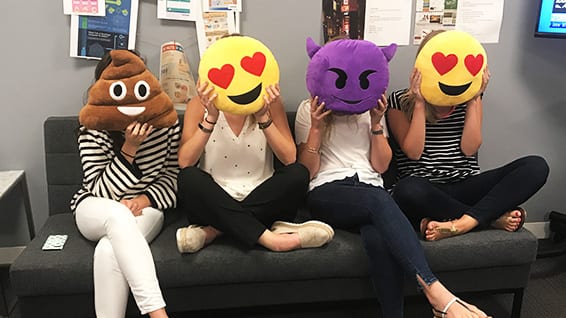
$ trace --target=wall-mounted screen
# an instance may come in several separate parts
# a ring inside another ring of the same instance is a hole
[[[566,38],[566,0],[540,0],[539,9],[535,32],[535,36],[540,37],[562,38]]]

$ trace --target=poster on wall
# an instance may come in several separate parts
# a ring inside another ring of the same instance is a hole
[[[410,41],[410,35],[412,0],[398,0],[394,1],[384,0],[366,0],[365,19],[365,26],[363,32],[363,38],[380,46],[386,46],[392,43],[399,45],[408,45]]]
[[[105,0],[63,0],[63,4],[64,14],[69,15],[80,15],[101,16],[105,15]]]
[[[234,11],[241,12],[242,10],[242,5],[241,0],[202,0],[203,2],[203,9],[205,12],[210,11]]]
[[[202,11],[201,6],[201,0],[157,0],[157,15],[158,19],[180,20],[189,21],[196,21]]]
[[[238,32],[236,25],[235,16],[233,12],[225,11],[219,11],[215,12],[203,12],[201,21],[197,21],[197,35],[200,55],[202,55],[206,49],[216,41],[222,37],[233,33]]]
[[[421,40],[430,32],[436,30],[459,30],[467,32],[474,36],[477,40],[483,43],[497,43],[499,39],[499,35],[502,21],[504,0],[416,0],[415,23],[413,41],[414,44],[420,44]]]
[[[323,23],[324,43],[330,39],[339,36],[345,36],[351,39],[364,39],[376,43],[377,45],[384,46],[392,43],[396,43],[400,45],[408,44],[410,40],[410,21],[412,6],[412,0],[399,0],[395,1],[385,0],[323,0]]]
[[[241,0],[202,0],[202,11],[201,18],[196,21],[196,27],[198,42],[200,57],[207,48],[219,39],[227,35],[240,32],[240,24]]]
[[[419,44],[423,37],[432,31],[440,29],[447,30],[457,29],[471,34],[482,43],[498,43],[503,15],[504,0],[415,0],[415,6],[411,0],[322,0],[322,19],[324,42],[338,36],[345,36],[351,39],[364,39],[382,46],[394,43],[400,45]],[[413,7],[415,20],[413,34],[411,34],[411,21]]]
[[[134,49],[137,24],[138,10],[138,0],[106,0],[106,15],[102,17],[77,15],[71,17],[70,56],[73,57],[99,59],[108,51],[115,49]]]
[[[193,97],[197,95],[196,87],[195,83],[184,48],[180,43],[173,41],[164,43],[161,47],[160,64],[160,74],[159,79],[163,90],[171,99],[176,109],[181,110],[185,110],[186,103]]]

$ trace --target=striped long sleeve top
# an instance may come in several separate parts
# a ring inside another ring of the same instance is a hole
[[[119,152],[114,152],[113,141],[109,132],[101,130],[92,130],[80,127],[78,140],[79,150],[83,171],[82,187],[76,192],[71,201],[71,210],[75,211],[78,204],[85,198],[91,196],[108,198],[118,201],[122,199],[130,199],[142,194],[146,194],[153,207],[161,210],[176,207],[177,176],[179,169],[177,155],[180,139],[180,127],[178,122],[170,128],[155,129],[142,143],[138,149],[134,161],[131,165]]]
[[[407,176],[414,176],[427,178],[432,182],[443,183],[447,183],[459,181],[471,176],[479,173],[479,167],[477,156],[466,156],[460,148],[460,144],[464,126],[467,105],[463,104],[457,106],[452,114],[446,118],[440,119],[435,123],[426,122],[425,143],[423,152],[419,160],[412,160],[406,156],[404,152],[400,149],[394,149],[397,162],[397,166],[400,178]],[[406,92],[406,88],[392,93],[388,99],[389,107],[393,109],[401,110],[401,96]]]

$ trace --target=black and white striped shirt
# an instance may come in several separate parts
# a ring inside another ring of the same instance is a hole
[[[85,198],[91,196],[108,198],[118,201],[122,199],[130,199],[141,194],[146,194],[154,208],[162,210],[176,206],[177,176],[179,169],[177,155],[180,139],[180,127],[178,122],[170,128],[155,129],[142,143],[136,153],[134,162],[130,164],[120,153],[113,150],[113,141],[109,132],[101,130],[92,130],[80,127],[78,140],[83,172],[82,186],[73,197],[71,201],[71,210],[75,211],[78,204]]]
[[[425,143],[423,152],[419,160],[410,160],[400,148],[395,149],[395,155],[399,177],[412,176],[422,177],[426,178],[432,182],[442,183],[446,183],[458,181],[479,173],[479,168],[477,156],[466,156],[461,150],[460,144],[464,126],[466,111],[466,105],[462,104],[457,106],[452,114],[445,118],[439,120],[435,123],[426,123]],[[390,108],[394,109],[401,110],[401,97],[406,91],[406,89],[394,91],[389,97],[388,102]]]

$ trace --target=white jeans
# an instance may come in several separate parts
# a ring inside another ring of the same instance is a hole
[[[117,318],[124,317],[130,288],[141,313],[144,314],[165,307],[165,303],[159,286],[151,252],[148,243],[152,241],[161,230],[163,223],[163,212],[150,207],[143,209],[141,216],[135,217],[125,205],[110,199],[94,197],[87,197],[77,207],[75,215],[77,226],[82,235],[92,241],[98,241],[94,254],[94,273],[95,307],[97,318]]]

